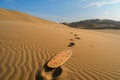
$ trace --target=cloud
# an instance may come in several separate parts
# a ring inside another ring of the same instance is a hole
[[[120,0],[109,0],[111,1],[107,1],[95,2],[88,4],[90,5],[85,6],[85,8],[90,7],[96,6],[97,7],[101,7],[105,5],[109,5],[113,4],[120,3]]]
[[[119,13],[113,14],[112,15],[110,14],[111,12],[106,11],[104,12],[100,15],[93,17],[93,19],[109,19],[113,20],[120,21]]]
[[[107,11],[103,12],[103,13],[99,15],[94,17],[96,19],[106,19],[110,18],[110,12]]]

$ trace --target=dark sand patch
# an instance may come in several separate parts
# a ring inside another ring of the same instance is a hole
[[[68,47],[72,47],[76,45],[75,44],[74,42],[70,42],[68,46]]]

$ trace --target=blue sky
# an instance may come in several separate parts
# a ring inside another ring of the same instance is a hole
[[[120,0],[0,0],[0,8],[4,8],[12,10],[15,10],[26,13],[42,18],[52,21],[57,22],[70,22],[83,20],[90,19],[95,19],[97,18],[102,19],[106,19],[119,20],[120,22]]]

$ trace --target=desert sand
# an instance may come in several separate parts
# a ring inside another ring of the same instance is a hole
[[[113,34],[120,35],[120,30],[118,29],[119,30],[107,29],[104,29],[100,30],[93,30],[96,31],[107,33]]]
[[[42,19],[31,16],[20,12],[7,10],[3,9],[0,9],[0,80],[37,80],[36,78],[36,74],[38,70],[40,71],[40,75],[44,77],[44,80],[51,80],[51,73],[48,72],[48,73],[44,71],[44,66],[47,61],[56,54],[62,51],[63,50],[70,49],[74,52],[73,53],[70,59],[61,66],[62,70],[62,74],[55,80],[120,80],[120,36],[118,35],[99,32],[95,31],[78,29],[70,28],[64,25],[52,22]],[[73,46],[69,46],[70,43],[74,44]]]

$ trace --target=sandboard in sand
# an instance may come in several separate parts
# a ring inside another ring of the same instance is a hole
[[[60,66],[64,63],[71,57],[72,53],[72,51],[70,50],[66,50],[62,51],[54,56],[53,58],[48,61],[47,66],[51,68],[56,68]]]

